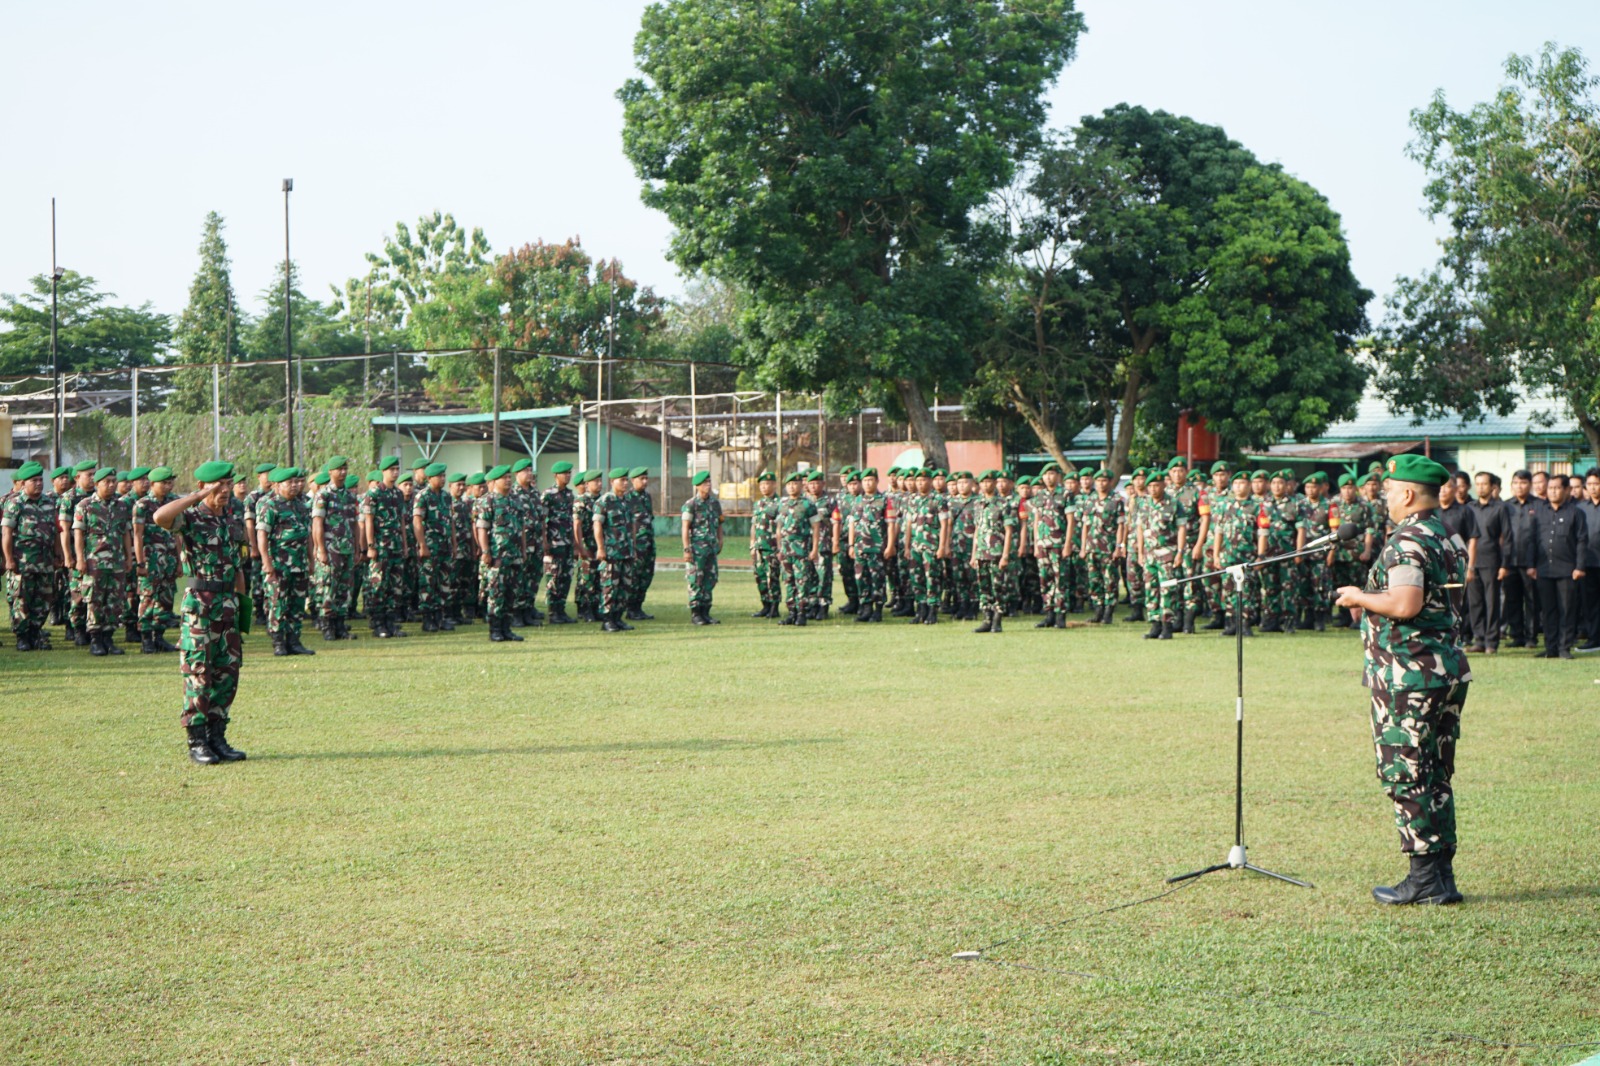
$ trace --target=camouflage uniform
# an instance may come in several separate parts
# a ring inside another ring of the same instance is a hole
[[[1307,620],[1315,624],[1322,621],[1330,605],[1332,588],[1330,570],[1326,562],[1326,553],[1319,553],[1298,561],[1295,585],[1295,610]],[[1302,527],[1305,531],[1307,543],[1328,533],[1330,529],[1330,503],[1326,497],[1313,501],[1307,497],[1300,500]]]
[[[977,583],[980,609],[986,613],[1002,610],[1005,590],[1001,560],[1005,547],[1005,533],[1012,530],[1012,552],[1016,546],[1015,532],[1018,526],[1018,517],[1015,507],[1008,504],[1005,497],[980,495],[974,497],[972,508],[974,520],[973,553],[978,562]],[[1008,557],[1006,568],[1011,564]]]
[[[124,583],[124,602],[121,621],[130,637],[140,629],[141,600],[140,583],[137,573],[136,559],[130,556],[131,569]],[[141,493],[131,489],[118,497],[130,537]]]
[[[1231,494],[1211,504],[1211,528],[1219,550],[1218,568],[1247,564],[1257,558],[1256,550],[1260,504],[1252,496],[1241,500]],[[1245,580],[1242,593],[1235,586],[1231,577],[1226,577],[1223,592],[1227,616],[1227,625],[1231,628],[1237,618],[1251,624],[1258,618],[1259,594],[1257,569],[1244,570]]]
[[[1186,547],[1182,557],[1174,559],[1172,577],[1183,577],[1203,571],[1203,565],[1192,558],[1192,549],[1199,541],[1202,513],[1209,513],[1210,497],[1205,488],[1190,477],[1181,488],[1169,488],[1167,494],[1178,506],[1180,524],[1186,532]],[[1174,606],[1175,611],[1179,606],[1191,616],[1201,614],[1207,605],[1203,582],[1187,582],[1173,591],[1179,595],[1179,601]]]
[[[366,593],[367,613],[371,627],[377,631],[396,620],[400,611],[407,542],[404,532],[403,499],[398,488],[378,483],[361,498],[360,513],[363,518],[371,518],[373,536],[368,545],[374,556],[369,560]]]
[[[476,526],[488,533],[490,555],[484,557],[485,575],[485,614],[491,624],[506,623],[515,609],[520,588],[520,570],[524,567],[527,510],[513,492],[502,495],[490,490],[475,506]]]
[[[67,562],[67,624],[80,635],[87,633],[87,604],[83,597],[84,585],[84,575],[76,569],[75,551],[69,548]],[[74,485],[57,498],[57,514],[58,526],[65,526],[69,543],[73,543],[72,532],[77,505],[93,494]]]
[[[629,584],[629,608],[637,613],[641,613],[648,590],[654,579],[657,554],[653,502],[647,491],[631,490],[625,495],[632,507],[633,552]]]
[[[426,616],[441,614],[452,598],[451,576],[455,566],[453,502],[445,487],[435,489],[430,486],[414,492],[411,517],[423,521],[423,545],[427,550],[427,556],[418,558],[418,606]],[[431,624],[436,624],[441,620],[435,617]]]
[[[696,494],[684,503],[681,514],[682,520],[689,523],[690,535],[686,545],[691,557],[686,572],[690,611],[705,614],[711,610],[713,591],[718,581],[718,558],[722,513],[719,500],[713,495],[702,501]]]
[[[600,610],[599,565],[595,557],[597,549],[593,531],[594,506],[598,498],[585,492],[574,495],[573,516],[585,552],[578,562],[578,572],[575,594],[576,607],[580,617],[591,621],[596,619]]]
[[[350,606],[350,573],[355,563],[355,527],[358,505],[355,495],[347,488],[336,488],[329,483],[317,493],[311,509],[312,517],[323,519],[323,544],[327,562],[317,562],[314,567],[320,596],[316,606],[324,626],[334,626],[336,633],[341,631],[348,618]]]
[[[37,499],[30,500],[19,490],[9,495],[0,509],[0,528],[12,529],[15,571],[7,575],[7,593],[11,609],[11,627],[18,641],[34,642],[41,639],[47,622],[57,565],[57,546],[56,501],[43,491]]]
[[[109,634],[119,623],[124,607],[126,581],[129,565],[128,538],[131,534],[130,524],[121,500],[114,495],[103,500],[95,494],[80,501],[74,513],[73,530],[84,530],[84,552],[89,570],[82,575],[82,590],[88,630]]]
[[[784,594],[791,612],[799,612],[808,608],[809,556],[812,545],[813,529],[822,521],[814,499],[802,494],[796,497],[784,497],[780,502],[776,522],[777,538]]]
[[[1023,534],[1023,502],[1014,489],[1009,495],[996,495],[1009,510],[1017,533],[1013,541],[1012,555],[1008,566],[998,574],[1002,592],[1002,608],[1008,616],[1018,613],[1021,607],[1021,576],[1020,553]]]
[[[750,529],[750,545],[754,554],[754,574],[758,593],[764,607],[776,608],[781,601],[780,569],[777,555],[776,520],[782,499],[775,495],[771,497],[759,497],[753,502]],[[880,575],[882,559],[880,554],[879,561]]]
[[[859,493],[852,494],[847,489],[838,493],[835,499],[835,516],[839,530],[839,550],[841,557],[838,563],[839,576],[846,596],[846,609],[853,605],[858,611],[861,603],[856,577],[854,561],[848,557],[848,538],[847,533],[850,514],[860,497]],[[824,531],[823,537],[831,542],[831,531]]]
[[[473,497],[464,492],[459,497],[451,496],[450,513],[453,530],[449,610],[455,622],[469,620],[479,600],[478,562],[473,513]]]
[[[1302,527],[1301,497],[1286,495],[1280,498],[1269,495],[1261,504],[1258,526],[1265,535],[1267,555],[1278,555],[1295,550],[1295,532]],[[1261,598],[1264,627],[1271,628],[1278,622],[1291,631],[1294,627],[1294,589],[1295,577],[1293,564],[1277,564],[1260,569]]]
[[[1135,618],[1143,618],[1146,599],[1144,570],[1138,563],[1132,548],[1140,528],[1140,518],[1145,504],[1149,502],[1148,497],[1141,493],[1130,493],[1124,496],[1126,530],[1126,543],[1130,546],[1119,566],[1126,584],[1129,604]]]
[[[880,492],[856,497],[851,509],[850,524],[854,534],[853,558],[858,600],[862,610],[871,607],[880,609],[887,601],[886,577],[884,551],[887,547],[888,523],[899,519],[888,496]]]
[[[1368,565],[1359,559],[1364,549],[1365,535],[1350,540],[1336,540],[1334,544],[1331,583],[1334,588],[1361,585],[1364,579],[1364,568]],[[1329,513],[1329,525],[1331,529],[1342,532],[1343,526],[1352,525],[1366,533],[1371,530],[1371,510],[1359,496],[1348,504],[1338,497],[1331,502]]]
[[[543,492],[543,504],[547,550],[550,560],[548,566],[547,605],[553,614],[564,614],[566,601],[572,586],[574,563],[573,527],[574,494],[571,488],[551,487]]]
[[[179,515],[172,530],[184,534],[192,576],[181,605],[180,669],[185,683],[180,723],[185,727],[204,725],[213,720],[227,723],[237,690],[243,650],[237,624],[239,597],[233,590],[245,550],[245,531],[239,511],[231,508],[218,515],[199,502]]]
[[[1036,549],[1043,549],[1043,556],[1037,559],[1040,587],[1039,591],[1043,611],[1047,614],[1065,615],[1068,606],[1064,573],[1065,563],[1062,554],[1067,528],[1067,515],[1064,496],[1059,489],[1053,490],[1041,483],[1030,498],[1030,513],[1032,541]]]
[[[974,496],[951,495],[948,505],[951,519],[950,532],[950,580],[955,615],[959,618],[974,618],[977,608],[977,574],[970,565],[975,524]]]
[[[1143,569],[1145,577],[1146,617],[1153,622],[1172,624],[1181,601],[1178,588],[1164,588],[1162,582],[1182,576],[1182,565],[1178,549],[1178,536],[1184,525],[1182,506],[1177,500],[1165,496],[1160,500],[1146,498],[1140,507],[1139,534],[1142,539]]]
[[[1460,590],[1444,588],[1466,580],[1466,553],[1455,546],[1435,510],[1410,515],[1399,524],[1370,569],[1364,588],[1369,592],[1385,591],[1395,582],[1422,586],[1425,601],[1419,614],[1402,622],[1365,612],[1362,625],[1366,656],[1364,683],[1371,691],[1372,725],[1378,776],[1393,803],[1403,853],[1453,852],[1456,844],[1455,812],[1451,780],[1463,706],[1471,676],[1462,643],[1464,634]]]
[[[531,484],[527,486],[514,485],[510,496],[523,510],[525,532],[527,543],[527,556],[519,569],[516,588],[516,600],[513,610],[531,621],[536,618],[538,585],[542,574],[542,556],[541,545],[546,524],[546,518],[541,491]]]
[[[306,610],[310,565],[310,524],[298,501],[274,494],[262,498],[256,513],[256,530],[265,534],[274,570],[273,577],[264,581],[266,596],[266,616],[269,633],[275,642],[299,643]]]
[[[165,629],[177,627],[179,620],[174,610],[179,563],[176,535],[154,523],[154,512],[167,501],[158,499],[152,494],[147,494],[136,501],[133,523],[142,530],[141,537],[145,556],[144,573],[138,576],[139,604],[138,628],[145,637],[160,639]],[[168,644],[163,650],[171,650]]]
[[[269,489],[258,488],[246,494],[243,503],[251,554],[247,577],[248,592],[254,604],[261,605],[265,603],[265,597],[261,559],[256,554],[256,543],[253,533],[256,513],[261,499],[271,494]]]
[[[606,557],[599,567],[600,615],[618,621],[630,601],[633,552],[632,507],[624,496],[608,491],[595,501],[594,518],[601,526],[600,532]]]
[[[911,597],[915,606],[927,608],[938,608],[942,593],[942,563],[937,554],[940,548],[942,524],[948,519],[948,510],[941,495],[916,493],[908,498],[901,519],[907,532],[906,540],[911,558]]]
[[[818,549],[818,559],[815,563],[807,562],[807,591],[806,602],[813,607],[831,607],[834,578],[834,560],[831,538],[831,528],[835,506],[833,495],[824,491],[815,496],[806,495],[813,503],[817,511],[821,533]]]
[[[1118,535],[1125,527],[1125,506],[1121,497],[1112,492],[1101,498],[1095,493],[1083,501],[1080,512],[1088,554],[1087,569],[1089,603],[1108,620],[1115,605],[1117,597],[1117,571],[1115,555],[1118,548]]]

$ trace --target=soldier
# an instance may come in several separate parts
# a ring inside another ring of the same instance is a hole
[[[249,542],[250,560],[248,578],[249,592],[254,605],[264,605],[265,601],[262,573],[262,561],[258,554],[255,524],[256,512],[261,499],[271,494],[270,473],[279,466],[273,462],[257,463],[253,469],[257,484],[257,488],[247,493],[244,498],[244,514],[245,530]]]
[[[414,540],[417,545],[419,610],[423,620],[423,632],[453,631],[456,625],[444,614],[451,597],[450,574],[454,567],[454,523],[451,498],[444,488],[448,471],[446,464],[436,461],[425,468],[426,484],[413,493],[411,520]],[[528,507],[524,493],[521,506]]]
[[[1060,484],[1060,466],[1052,461],[1045,465],[1029,504],[1030,539],[1039,572],[1042,619],[1034,628],[1066,628],[1067,601],[1063,574],[1066,556],[1070,553],[1072,526]]]
[[[953,490],[947,504],[950,515],[949,581],[951,586],[952,617],[957,620],[975,620],[978,614],[976,573],[970,565],[975,519],[973,508],[975,484],[971,472],[957,471],[952,474],[950,481]]]
[[[594,505],[599,496],[598,492],[600,471],[586,470],[579,475],[577,483],[582,490],[574,499],[573,517],[574,539],[579,561],[575,596],[578,622],[599,622],[599,569],[596,558],[598,547],[594,537],[593,521]]]
[[[527,554],[519,567],[515,604],[510,617],[513,626],[529,626],[542,625],[545,616],[536,607],[538,587],[542,566],[534,565],[536,560],[541,562],[546,553],[545,536],[546,522],[541,494],[536,485],[536,471],[532,459],[522,458],[512,464],[511,471],[514,483],[512,498],[523,508],[525,537]]]
[[[896,554],[885,556],[888,575],[892,591],[890,610],[891,617],[911,617],[914,613],[910,590],[910,561],[901,536],[895,542]],[[903,515],[910,493],[906,484],[905,469],[892,466],[888,471],[890,486],[887,494],[897,516]]]
[[[1148,482],[1148,497],[1141,506],[1136,539],[1137,568],[1144,572],[1147,610],[1151,625],[1144,639],[1172,640],[1175,613],[1180,610],[1181,595],[1177,587],[1169,587],[1165,582],[1183,577],[1183,562],[1188,549],[1188,531],[1182,506],[1167,494],[1167,480],[1157,475]]]
[[[1183,556],[1175,560],[1173,577],[1183,577],[1198,572],[1203,554],[1202,546],[1209,533],[1209,500],[1203,486],[1189,476],[1189,464],[1183,455],[1177,455],[1169,462],[1165,475],[1169,482],[1167,493],[1178,506],[1188,548]],[[1195,621],[1205,606],[1202,585],[1198,582],[1186,582],[1177,589],[1181,602],[1181,632],[1188,634],[1195,633]],[[1153,478],[1162,476],[1158,471]]]
[[[476,538],[471,513],[471,500],[467,492],[467,473],[459,471],[448,475],[446,491],[450,499],[449,513],[452,530],[452,547],[449,568],[449,593],[445,608],[445,616],[456,626],[469,624],[477,598],[476,561]]]
[[[312,504],[310,518],[317,596],[312,606],[327,641],[354,639],[348,629],[350,602],[350,571],[365,554],[356,496],[347,486],[349,460],[340,454],[328,459],[325,470],[316,477],[321,486]]]
[[[915,606],[914,624],[937,624],[941,596],[942,562],[949,553],[950,519],[943,497],[932,493],[932,476],[925,467],[913,471],[915,493],[907,499],[904,512],[896,516],[906,530],[905,543],[911,558],[912,595]]]
[[[1298,497],[1289,495],[1287,471],[1274,471],[1270,479],[1270,496],[1262,502],[1258,518],[1257,553],[1262,558],[1297,551],[1305,545],[1305,531]],[[1281,563],[1260,569],[1262,632],[1295,633],[1293,570]]]
[[[600,614],[605,632],[631,631],[633,627],[623,617],[630,593],[629,584],[633,553],[632,508],[624,497],[629,488],[628,468],[615,467],[608,474],[612,489],[595,501],[592,523],[597,546],[596,557],[600,572]]]
[[[191,574],[181,607],[180,667],[185,689],[180,721],[187,733],[189,758],[200,765],[243,760],[246,754],[232,747],[226,736],[231,708],[237,692],[242,655],[239,622],[241,598],[247,587],[243,561],[248,556],[243,521],[232,500],[233,465],[211,460],[192,472],[199,490],[176,499],[169,498],[150,516],[157,527],[183,536]]]
[[[812,566],[820,559],[821,516],[813,499],[801,492],[806,474],[796,471],[785,478],[785,499],[780,503],[776,520],[776,536],[784,591],[789,609],[789,614],[780,621],[782,625],[806,626],[809,605],[807,601],[809,575],[808,566]]]
[[[510,466],[502,464],[487,471],[483,479],[489,491],[474,507],[478,546],[484,567],[485,611],[491,642],[522,642],[523,638],[514,631],[510,617],[516,601],[519,577],[518,570],[525,560],[527,510],[513,497]]]
[[[702,470],[693,477],[694,494],[683,506],[681,516],[681,532],[692,623],[696,625],[713,625],[721,623],[710,615],[713,593],[718,577],[718,557],[723,545],[722,516],[720,502],[711,494],[710,473]]]
[[[1296,606],[1301,615],[1300,626],[1319,632],[1325,631],[1327,613],[1331,604],[1332,583],[1327,554],[1305,557],[1297,561]],[[1303,482],[1304,498],[1300,503],[1305,540],[1309,542],[1336,530],[1331,521],[1331,505],[1324,497],[1327,476],[1320,471],[1310,474]]]
[[[149,467],[141,466],[126,471],[124,490],[119,485],[118,498],[123,508],[128,528],[132,530],[138,500],[148,493],[150,486]],[[125,583],[122,619],[124,630],[124,643],[142,642],[143,638],[139,626],[140,603],[139,583],[135,575],[131,574]]]
[[[55,573],[59,572],[55,502],[46,497],[42,465],[30,460],[17,469],[14,490],[0,507],[0,547],[3,551],[8,597],[11,607],[11,626],[18,652],[49,650],[50,644],[46,629]]]
[[[974,521],[973,545],[970,565],[977,575],[979,608],[985,619],[973,630],[978,633],[1003,632],[1003,599],[1005,590],[1004,573],[1008,569],[1018,534],[1019,519],[1017,511],[998,494],[997,487],[1000,472],[990,468],[979,475],[980,494],[972,506]]]
[[[255,519],[258,553],[262,560],[268,630],[275,656],[316,654],[301,643],[301,628],[306,609],[310,568],[311,526],[298,503],[303,487],[303,473],[298,467],[279,467],[268,476],[274,491],[258,502]]]
[[[892,558],[896,546],[890,534],[897,517],[889,497],[877,491],[877,469],[869,467],[861,472],[862,494],[851,504],[848,527],[849,555],[855,570],[857,595],[860,607],[856,616],[856,622],[881,622],[883,609],[888,596],[885,560]]]
[[[1082,525],[1079,553],[1086,564],[1090,603],[1096,610],[1090,624],[1113,624],[1116,599],[1117,561],[1126,555],[1126,514],[1123,500],[1111,491],[1113,476],[1110,470],[1103,467],[1094,472],[1094,495],[1082,503],[1080,510]]]
[[[853,465],[847,465],[840,473],[842,491],[836,496],[830,540],[834,556],[838,561],[839,576],[845,591],[846,601],[842,609],[843,614],[853,616],[860,613],[860,601],[853,560],[850,556],[847,531],[850,512],[861,493],[860,476]]]
[[[572,624],[573,620],[566,612],[566,601],[572,586],[574,566],[573,508],[575,495],[568,486],[573,479],[573,465],[562,460],[551,467],[555,485],[544,491],[543,498],[545,525],[545,567],[548,579],[547,590],[548,621],[552,624]]]
[[[1214,507],[1229,496],[1232,476],[1229,464],[1220,460],[1210,466],[1210,485],[1201,496],[1198,504],[1199,514],[1199,528],[1185,564],[1195,572],[1209,568],[1211,537]],[[1203,630],[1219,630],[1225,627],[1227,620],[1226,602],[1227,578],[1217,575],[1200,583],[1203,587],[1199,595],[1203,610],[1212,615]]]
[[[49,472],[50,484],[42,494],[42,498],[52,510],[52,556],[58,560],[58,565],[52,570],[52,581],[49,622],[54,625],[67,625],[70,609],[69,568],[63,556],[58,527],[55,521],[61,498],[73,489],[73,471],[71,466],[63,465],[55,468]],[[41,633],[41,637],[48,647],[48,636]],[[65,637],[71,638],[70,631]]]
[[[166,630],[177,626],[179,620],[174,611],[180,547],[177,537],[154,523],[153,515],[169,498],[175,474],[170,467],[159,466],[148,472],[149,491],[135,502],[132,520],[133,546],[140,606],[138,624],[143,655],[175,652],[179,649],[164,638]]]
[[[1232,494],[1211,503],[1211,565],[1213,569],[1222,570],[1252,562],[1256,557],[1260,504],[1251,493],[1251,476],[1242,470],[1232,474]],[[1254,637],[1252,626],[1259,601],[1256,569],[1244,569],[1242,588],[1229,574],[1223,587],[1224,608],[1227,618],[1223,631],[1224,636],[1234,636],[1241,626],[1245,637]]]
[[[120,500],[115,494],[116,470],[106,466],[95,472],[93,478],[95,493],[79,502],[74,512],[73,533],[77,569],[81,574],[91,655],[101,656],[125,654],[112,641],[123,608],[124,592],[131,556],[131,524]]]
[[[94,476],[96,465],[94,460],[84,460],[72,467],[73,485],[57,499],[57,525],[63,559],[69,571],[67,580],[68,600],[65,637],[70,639],[78,646],[89,646],[90,642],[87,620],[87,605],[83,598],[83,575],[77,568],[77,557],[73,532],[73,523],[77,505],[94,494]]]
[[[758,496],[753,503],[750,530],[750,552],[758,594],[762,604],[761,610],[751,615],[757,618],[778,618],[781,600],[780,567],[777,554],[776,520],[780,504],[776,494],[776,477],[771,471],[763,470],[757,476]]]
[[[826,491],[826,474],[819,468],[809,472],[803,486],[807,497],[816,508],[820,520],[818,558],[809,565],[807,573],[807,605],[811,619],[825,620],[830,612],[834,579],[834,559],[831,532],[836,508],[831,494]]]
[[[399,626],[406,546],[403,498],[397,485],[399,461],[398,456],[389,456],[380,463],[377,472],[379,479],[362,498],[359,511],[368,572],[366,596],[369,625],[375,637],[386,639],[408,636]]]
[[[1137,557],[1137,541],[1140,517],[1146,498],[1146,488],[1149,481],[1162,479],[1163,473],[1160,469],[1139,467],[1131,471],[1123,496],[1128,542],[1134,546],[1131,559],[1124,559],[1120,567],[1126,579],[1130,611],[1122,620],[1126,622],[1144,621],[1146,617],[1145,604],[1145,581],[1144,570]]]
[[[1347,473],[1338,477],[1339,496],[1329,505],[1328,522],[1331,529],[1339,532],[1346,526],[1354,526],[1362,531],[1359,538],[1336,540],[1328,553],[1327,564],[1331,570],[1331,581],[1335,588],[1356,585],[1364,579],[1365,570],[1373,557],[1374,542],[1370,510],[1357,493],[1355,475]],[[1354,624],[1350,612],[1341,608],[1336,611],[1334,628],[1348,628]]]
[[[655,575],[656,549],[653,502],[650,497],[648,468],[640,466],[629,470],[630,489],[626,497],[632,508],[633,552],[629,582],[629,604],[625,617],[631,620],[654,620],[643,609],[644,600]]]
[[[1002,590],[1002,610],[1006,616],[1016,615],[1021,609],[1021,580],[1019,556],[1026,548],[1026,530],[1022,520],[1023,504],[1016,488],[1015,474],[1008,466],[996,470],[996,495],[1011,511],[1016,523],[1015,540],[1008,566],[999,571]]]
[[[1467,573],[1464,553],[1452,544],[1436,513],[1437,489],[1449,476],[1443,466],[1421,455],[1405,454],[1388,460],[1385,502],[1396,527],[1367,576],[1364,588],[1345,586],[1338,590],[1338,604],[1361,614],[1365,651],[1364,683],[1371,691],[1372,727],[1378,775],[1392,801],[1403,854],[1409,856],[1410,872],[1397,886],[1374,888],[1373,897],[1382,904],[1455,903],[1463,899],[1454,882],[1453,859],[1457,845],[1452,778],[1461,714],[1471,677],[1462,642],[1461,586]]]

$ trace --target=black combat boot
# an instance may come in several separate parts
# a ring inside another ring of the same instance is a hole
[[[388,635],[383,624],[381,617],[378,613],[372,611],[367,618],[371,634],[375,638],[386,638]]]
[[[1457,888],[1453,868],[1453,860],[1456,849],[1450,846],[1439,853],[1441,865],[1441,873],[1447,895],[1443,902],[1447,904],[1463,902],[1464,897]]]
[[[869,623],[872,619],[872,605],[868,603],[861,606],[855,620],[859,623]]]
[[[72,629],[72,634],[74,645],[82,647],[93,647],[92,638],[91,634],[86,627],[77,627]]]
[[[1213,613],[1211,619],[1203,628],[1209,631],[1225,629],[1226,623],[1223,610],[1219,609]]]
[[[564,603],[552,605],[549,615],[550,624],[573,624],[573,618],[566,613],[566,608]]]
[[[1034,624],[1034,628],[1041,629],[1054,628],[1056,617],[1054,611],[1046,612],[1042,620]]]
[[[1244,637],[1252,638],[1256,635],[1252,630],[1251,624],[1247,615],[1241,622]]]
[[[1184,634],[1193,635],[1196,633],[1194,621],[1197,613],[1194,609],[1189,609],[1184,612],[1183,623],[1181,630]]]
[[[1276,616],[1268,616],[1259,627],[1261,633],[1275,633],[1282,632],[1282,628],[1278,621]]]
[[[1161,633],[1162,623],[1159,619],[1151,622],[1149,630],[1143,635],[1143,639],[1158,639]]]
[[[220,763],[222,759],[210,745],[208,726],[203,722],[187,726],[188,748],[189,758],[195,763],[203,765],[212,765]]]
[[[636,621],[647,621],[654,620],[654,616],[645,612],[638,606],[629,609],[625,616],[628,619]]]
[[[298,633],[292,633],[285,637],[285,643],[290,655],[301,655],[306,656],[315,655],[316,652],[304,646]]]
[[[1055,628],[1064,630],[1068,628],[1066,615],[1063,613],[1055,616]]]
[[[700,610],[697,608],[691,610],[691,623],[696,626],[710,625],[704,618]]]
[[[98,631],[91,631],[89,635],[88,644],[91,655],[98,657],[107,655],[108,652],[101,640],[101,633]]]
[[[1326,629],[1326,613],[1322,611],[1318,611],[1313,614],[1312,627],[1315,632],[1324,632]]]
[[[1224,624],[1222,631],[1224,636],[1231,637],[1237,635],[1237,629],[1235,623],[1231,617]]]
[[[1114,611],[1114,607],[1108,606],[1105,610],[1101,622],[1102,625],[1111,625],[1115,623]]]
[[[141,654],[157,654],[158,650],[155,646],[153,640],[153,633],[141,633]]]
[[[974,628],[973,632],[978,633],[988,633],[993,631],[995,623],[995,612],[987,609],[984,613],[984,619],[979,625]]]
[[[525,639],[515,632],[510,623],[510,619],[506,616],[502,615],[500,618],[500,629],[503,640],[509,642],[523,642]]]
[[[849,597],[841,609],[841,615],[854,615],[860,613],[860,605],[855,597]]]
[[[1124,622],[1138,622],[1146,620],[1144,608],[1142,604],[1133,606],[1132,610],[1123,619]]]
[[[824,603],[817,606],[815,616],[815,620],[824,621],[828,619],[830,611],[830,604]]]
[[[771,617],[771,604],[763,600],[761,609],[751,614],[750,617],[755,618],[766,618]]]
[[[136,624],[126,624],[124,628],[124,643],[132,644],[141,642],[142,638],[141,632]]]
[[[431,610],[422,611],[422,632],[427,633],[437,632],[438,628],[435,613]]]
[[[803,608],[796,614],[794,625],[802,627],[806,626],[808,621],[808,611]]]
[[[1090,624],[1098,624],[1102,622],[1105,611],[1104,608],[1097,607]]]
[[[246,753],[231,746],[226,739],[227,720],[217,720],[213,719],[208,721],[208,731],[209,745],[222,761],[229,762],[244,761],[247,757]]]
[[[118,656],[125,654],[124,650],[114,642],[115,629],[102,630],[102,645],[107,655]]]
[[[925,607],[919,603],[915,608],[914,616],[911,620],[911,624],[923,624],[925,617]]]
[[[279,657],[290,655],[284,636],[280,633],[274,632],[269,634],[273,651],[273,655]]]
[[[623,631],[622,627],[618,622],[613,614],[606,614],[602,616],[602,631],[608,633],[618,633]]]
[[[325,642],[331,642],[339,639],[338,632],[337,623],[331,619],[324,619],[318,620],[318,627],[321,632]]]
[[[928,606],[925,611],[924,624],[930,625],[934,625],[938,623],[939,606],[936,604]]]
[[[26,629],[18,629],[16,633],[15,650],[19,652],[30,652],[34,650],[34,645],[29,633]]]
[[[487,619],[489,628],[489,640],[492,642],[503,642],[507,639],[503,633],[500,619],[496,616],[491,616]]]
[[[881,623],[883,618],[883,608],[882,604],[873,604],[871,621],[877,623]]]
[[[792,626],[797,624],[797,611],[791,606],[788,613],[779,622],[780,625],[787,626]]]
[[[1454,894],[1458,897],[1453,900],[1443,874],[1446,857],[1438,853],[1410,855],[1410,869],[1405,879],[1392,887],[1378,886],[1372,890],[1373,898],[1379,903],[1388,905],[1427,904],[1447,904],[1459,901],[1459,893]]]
[[[440,632],[453,632],[456,627],[455,623],[443,609],[437,609],[434,611],[436,624]]]
[[[998,633],[1002,632],[1002,622],[1004,614],[1003,610],[999,608],[995,608],[992,612],[992,627],[990,631],[993,633]]]
[[[710,615],[710,607],[708,606],[702,613],[704,618],[709,625],[721,625],[720,620],[717,619]]]
[[[526,613],[528,624],[542,626],[546,619],[545,613],[541,611],[535,606],[531,606]]]
[[[1159,625],[1159,633],[1156,639],[1163,640],[1169,640],[1173,639],[1172,625],[1170,621],[1162,621]]]
[[[386,619],[386,627],[388,634],[391,638],[405,638],[410,635],[400,628],[401,615],[396,613],[390,613]]]

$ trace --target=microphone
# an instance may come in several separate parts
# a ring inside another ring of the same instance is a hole
[[[1337,541],[1341,542],[1354,540],[1362,536],[1362,529],[1352,524],[1341,525],[1337,533],[1330,532],[1307,543],[1306,548],[1317,547]]]

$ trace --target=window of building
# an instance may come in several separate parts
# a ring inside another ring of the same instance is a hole
[[[1558,444],[1530,444],[1525,446],[1525,468],[1531,471],[1543,470],[1548,473],[1567,475],[1574,473],[1575,450],[1573,446]]]

